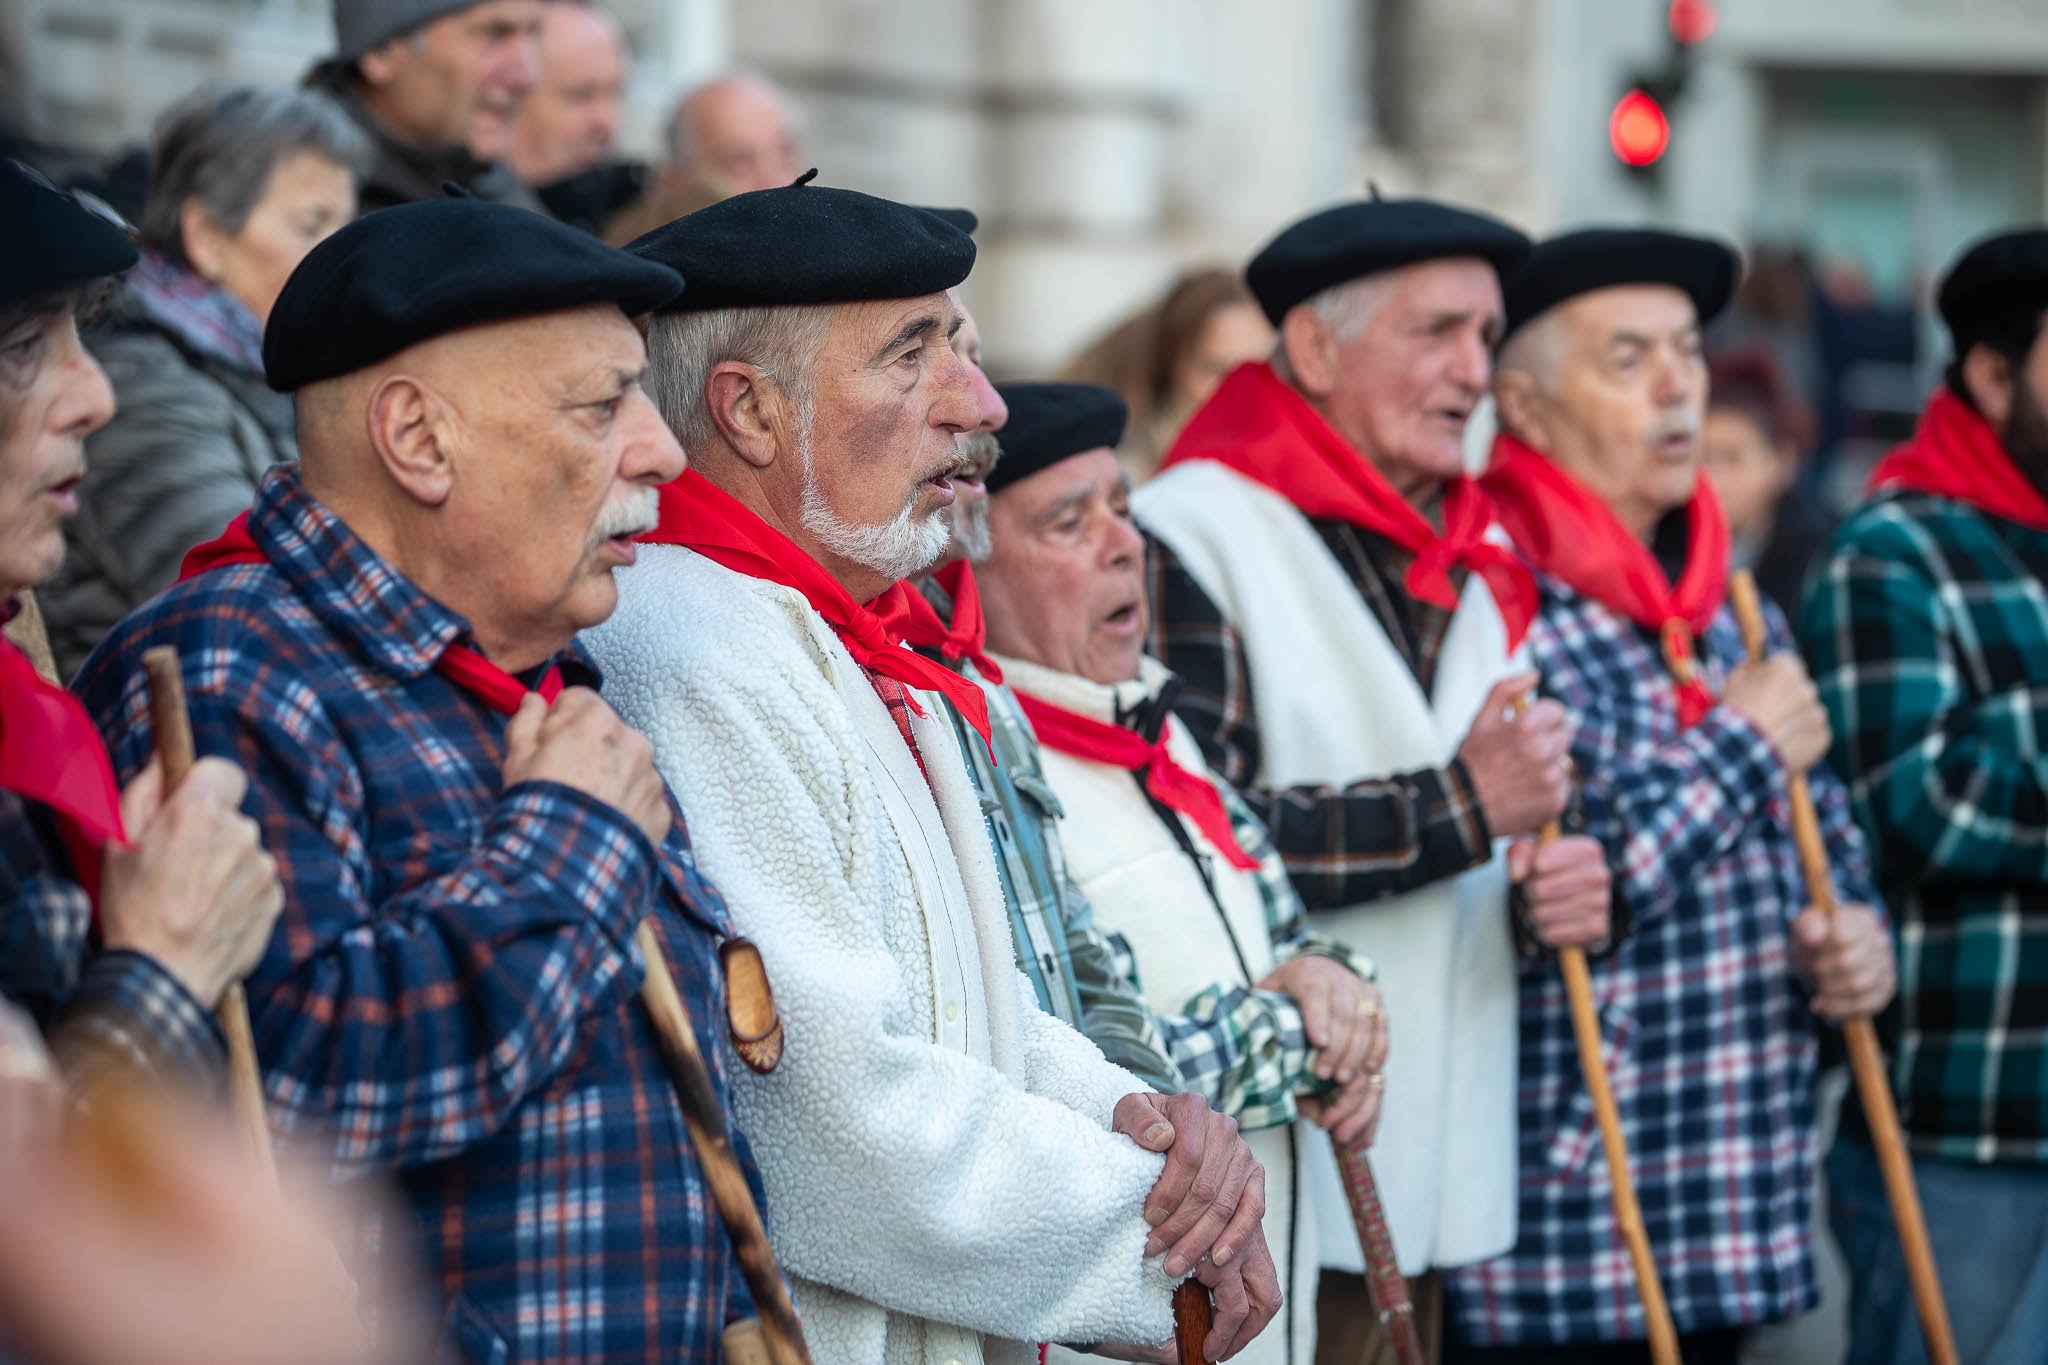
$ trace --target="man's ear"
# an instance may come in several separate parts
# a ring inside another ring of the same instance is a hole
[[[180,205],[178,214],[180,241],[186,258],[194,273],[211,283],[219,284],[222,274],[222,257],[231,237],[217,225],[199,197],[189,197]]]
[[[1533,449],[1547,453],[1552,447],[1552,437],[1535,377],[1524,370],[1504,370],[1496,373],[1493,384],[1493,394],[1499,426]]]
[[[374,87],[386,86],[397,76],[401,60],[400,47],[411,43],[414,35],[406,34],[389,40],[361,54],[355,64],[357,75],[364,84]]]
[[[1336,335],[1330,324],[1309,304],[1299,304],[1283,316],[1280,331],[1280,344],[1297,387],[1313,400],[1327,398],[1337,385]]]
[[[2013,405],[2013,388],[2016,378],[2008,359],[1988,344],[1978,343],[1971,347],[1963,360],[1962,377],[1972,402],[1995,430],[2002,431],[2010,418]]]
[[[370,395],[366,417],[370,442],[390,477],[422,505],[440,507],[449,497],[455,475],[455,456],[460,444],[460,420],[451,406],[422,380],[398,373],[383,380]]]
[[[723,361],[713,367],[705,379],[705,399],[708,413],[724,442],[752,467],[766,470],[774,461],[780,449],[778,425],[792,417],[784,397],[757,366],[738,361]]]

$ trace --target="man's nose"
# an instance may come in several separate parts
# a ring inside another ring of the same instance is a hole
[[[687,455],[644,391],[635,387],[623,419],[630,424],[620,471],[621,479],[629,482],[664,484],[677,478],[687,467]]]
[[[940,370],[937,377],[938,389],[932,409],[932,424],[963,433],[977,429],[982,413],[972,374],[972,368],[946,347],[941,352]]]

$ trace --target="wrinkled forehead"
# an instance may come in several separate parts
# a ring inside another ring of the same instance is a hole
[[[432,383],[459,404],[463,394],[478,391],[549,397],[590,381],[595,376],[622,372],[638,374],[645,364],[645,345],[639,329],[617,305],[607,303],[489,322],[455,330],[408,347],[376,368],[387,373],[411,373]]]
[[[927,340],[950,343],[964,324],[965,315],[949,291],[910,298],[871,300],[829,305],[827,342],[835,351],[879,359],[896,347]]]
[[[1493,265],[1479,257],[1459,256],[1419,261],[1366,277],[1385,298],[1389,307],[1398,311],[1430,313],[1445,312],[1470,313],[1482,319],[1501,316],[1504,308],[1499,276]]]
[[[1582,294],[1558,304],[1556,310],[1577,351],[1597,353],[1618,343],[1653,344],[1690,337],[1700,330],[1696,309],[1689,294],[1672,285],[1649,283],[1611,285]]]

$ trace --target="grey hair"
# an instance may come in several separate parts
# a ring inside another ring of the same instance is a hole
[[[704,451],[718,436],[704,392],[710,373],[716,365],[732,360],[756,366],[772,377],[802,414],[811,410],[813,371],[828,328],[829,309],[819,306],[771,306],[671,312],[654,315],[648,322],[646,340],[648,360],[644,384],[656,408],[688,453]]]
[[[300,152],[312,152],[350,170],[359,179],[367,172],[372,150],[367,136],[330,97],[313,90],[249,84],[202,90],[175,105],[157,125],[150,182],[138,222],[139,235],[146,245],[187,265],[180,215],[185,203],[196,198],[211,221],[227,234],[239,233],[279,163]]]
[[[1350,340],[1362,331],[1393,291],[1394,281],[1384,275],[1366,275],[1325,288],[1299,305],[1311,308],[1332,330],[1338,340]],[[1279,375],[1291,382],[1294,377],[1287,355],[1284,336],[1276,337],[1271,362]]]

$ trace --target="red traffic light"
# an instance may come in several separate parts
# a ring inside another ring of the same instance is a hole
[[[1657,161],[1667,149],[1670,138],[1669,120],[1659,103],[1641,88],[1629,90],[1614,106],[1609,123],[1610,144],[1616,156],[1625,164],[1634,168],[1646,167]]]
[[[1682,46],[1694,46],[1706,40],[1716,28],[1717,16],[1712,0],[1670,0],[1667,11],[1667,25],[1671,38]]]

